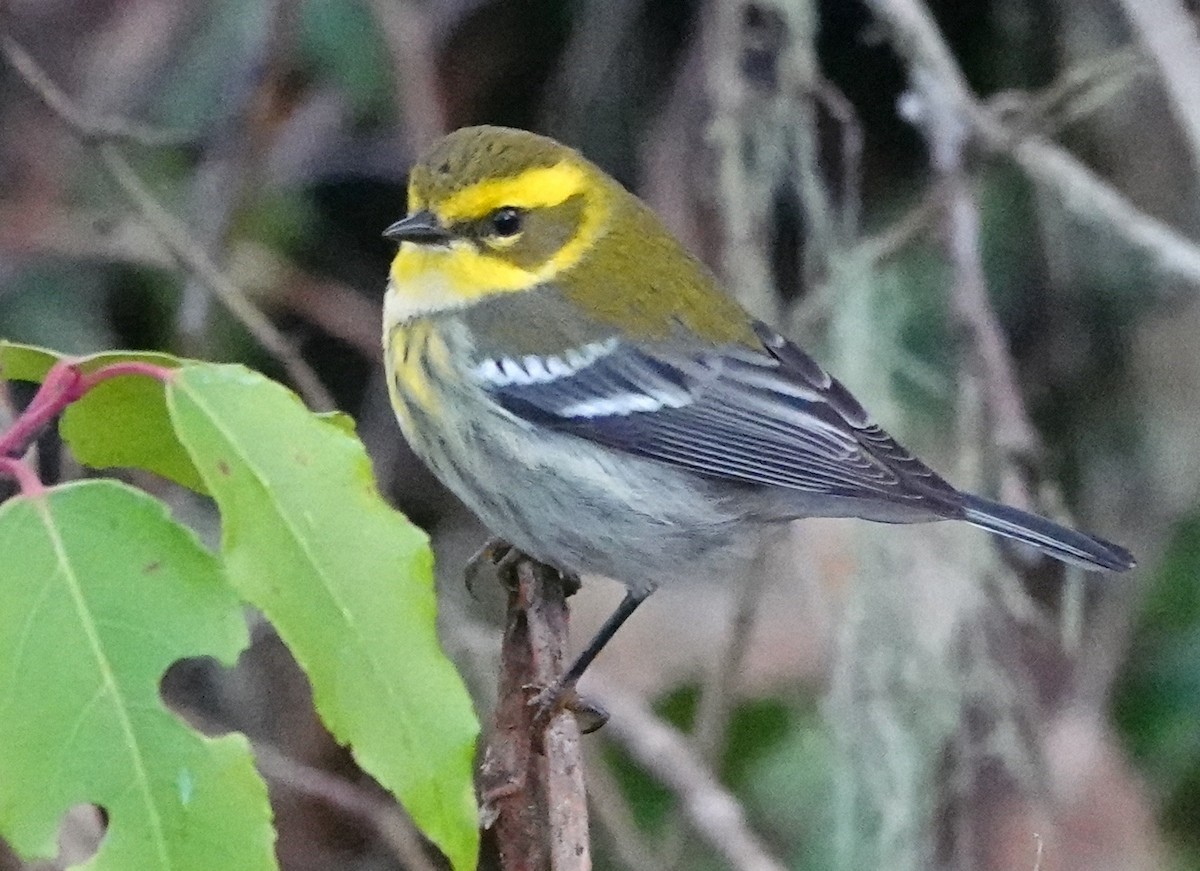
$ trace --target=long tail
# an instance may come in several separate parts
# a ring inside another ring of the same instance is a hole
[[[964,494],[965,519],[972,524],[993,533],[1028,544],[1061,561],[1094,570],[1126,571],[1136,564],[1130,551],[1108,541],[1070,529],[1040,516],[970,494]]]

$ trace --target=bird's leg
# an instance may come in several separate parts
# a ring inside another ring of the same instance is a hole
[[[537,709],[536,716],[539,721],[543,722],[563,707],[571,710],[581,719],[580,728],[584,734],[598,730],[607,720],[608,715],[602,708],[579,697],[575,689],[577,682],[595,658],[623,624],[628,619],[649,593],[628,591],[616,609],[607,619],[587,646],[571,664],[564,674],[549,686],[542,688],[528,703]]]

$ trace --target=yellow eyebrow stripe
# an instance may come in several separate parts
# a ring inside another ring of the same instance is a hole
[[[564,161],[549,167],[537,167],[508,178],[487,179],[433,201],[418,190],[425,176],[410,182],[410,212],[430,209],[445,226],[478,218],[505,204],[528,210],[550,209],[574,197],[582,197],[582,210],[575,232],[559,249],[539,263],[522,266],[492,246],[483,246],[467,238],[456,238],[447,245],[429,246],[408,242],[401,244],[391,265],[385,319],[388,324],[398,324],[434,312],[463,307],[479,299],[498,294],[528,290],[549,281],[577,264],[605,231],[612,212],[613,194],[588,166]]]
[[[445,225],[479,218],[502,206],[530,209],[556,206],[586,189],[587,179],[583,169],[570,163],[562,162],[552,166],[530,169],[514,177],[484,180],[455,193],[433,206],[435,213]]]

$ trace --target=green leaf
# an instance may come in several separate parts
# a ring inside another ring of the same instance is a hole
[[[254,770],[246,740],[237,734],[211,739],[192,731],[160,703],[159,682],[168,666],[183,657],[214,656],[231,665],[248,640],[237,596],[223,579],[218,561],[153,498],[113,481],[85,481],[50,490],[43,495],[14,497],[0,507],[0,594],[0,790],[0,832],[22,855],[47,859],[56,853],[56,834],[62,814],[81,802],[97,803],[107,811],[109,826],[98,853],[84,867],[97,871],[209,871],[214,868],[254,871],[276,868],[266,789]]]
[[[333,411],[315,413],[316,417],[334,426],[350,436],[356,437],[357,431],[357,425],[355,419],[350,415],[341,411],[335,410]]]
[[[208,492],[190,457],[177,438],[168,415],[162,382],[142,375],[123,375],[103,381],[66,409],[60,424],[60,434],[80,462],[96,468],[137,467],[153,472],[200,493]],[[141,359],[164,366],[159,356],[140,355],[121,359]],[[179,361],[172,361],[166,365],[177,366]]]
[[[0,379],[41,382],[48,371],[61,356],[56,352],[38,346],[15,343],[0,339]]]
[[[113,378],[100,384],[67,408],[60,424],[60,434],[80,462],[96,468],[131,467],[146,469],[201,493],[207,492],[190,458],[177,438],[167,412],[162,384],[149,377],[130,375]],[[10,380],[40,381],[60,355],[46,349],[0,341],[0,376]],[[169,355],[146,352],[110,352],[79,358],[78,365],[83,372],[93,372],[115,362],[138,361],[168,368],[177,368],[182,361]]]
[[[456,869],[474,869],[478,847],[477,818],[472,785],[472,763],[478,727],[465,687],[437,643],[431,554],[426,536],[380,498],[363,445],[339,424],[314,416],[286,389],[239,366],[185,366],[167,388],[167,402],[176,430],[217,503],[222,517],[223,549],[231,583],[272,622],[312,682],[316,708],[334,736],[351,747],[359,764],[401,800],[418,826],[447,855]]]

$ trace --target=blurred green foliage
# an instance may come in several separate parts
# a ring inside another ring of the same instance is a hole
[[[1127,665],[1114,693],[1114,716],[1138,765],[1147,777],[1162,808],[1163,821],[1180,851],[1179,859],[1192,869],[1200,868],[1200,638],[1200,510],[1177,523],[1163,560],[1154,574],[1140,610]]]

